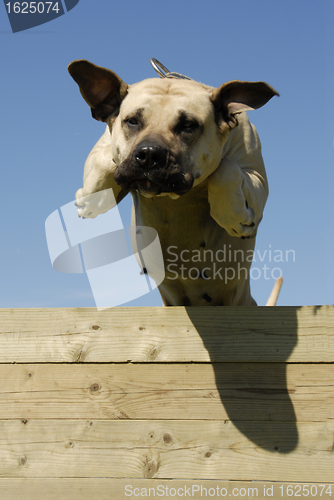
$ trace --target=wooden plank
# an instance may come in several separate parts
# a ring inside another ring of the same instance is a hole
[[[301,484],[281,482],[237,481],[198,480],[188,481],[175,479],[171,480],[153,479],[114,479],[104,478],[92,479],[82,478],[32,479],[18,479],[0,478],[1,500],[35,500],[39,498],[46,500],[124,500],[130,498],[191,498],[198,500],[205,498],[218,499],[225,497],[233,497],[237,498],[244,497],[248,499],[255,498],[259,500],[280,500],[290,493],[293,498],[300,495],[309,496],[316,500],[330,499],[334,492],[334,485],[321,485],[317,483],[305,483]]]
[[[200,307],[188,308],[183,307],[163,308],[113,308],[98,312],[95,308],[80,309],[0,309],[0,363],[53,362],[190,362],[194,361],[207,362],[259,361],[276,362],[332,362],[334,347],[334,306],[309,307],[275,307],[240,308],[226,307],[204,308]]]
[[[25,419],[37,418],[158,419],[216,419],[238,421],[323,421],[334,418],[334,365],[280,364],[260,363],[227,363],[223,364],[112,364],[82,364],[0,365],[0,419],[20,418]]]
[[[18,420],[0,422],[0,476],[5,477],[28,477],[33,478],[72,477],[147,478],[212,479],[285,481],[306,482],[329,482],[333,480],[334,460],[333,445],[334,421],[298,424],[298,440],[289,450],[289,445],[294,439],[294,425],[289,423],[251,422],[241,432],[231,422],[177,421],[81,421],[65,420],[31,421],[24,423]],[[248,438],[256,427],[262,442],[255,443]]]

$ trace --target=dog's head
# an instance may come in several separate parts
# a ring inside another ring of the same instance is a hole
[[[213,88],[194,81],[174,78],[156,78],[145,80],[130,86],[124,83],[118,75],[107,69],[99,67],[87,61],[81,60],[72,62],[69,66],[69,73],[78,84],[82,95],[91,108],[92,115],[95,119],[106,122],[110,127],[112,152],[117,168],[114,175],[116,182],[124,188],[136,190],[144,196],[168,195],[174,198],[184,194],[211,174],[220,163],[223,148],[229,133],[237,124],[236,115],[242,111],[259,108],[278,93],[264,82],[248,82],[234,81],[226,83],[218,88]]]

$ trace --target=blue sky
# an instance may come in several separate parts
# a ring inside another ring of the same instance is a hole
[[[67,14],[44,25],[13,35],[4,6],[0,8],[1,113],[0,117],[1,207],[1,278],[0,307],[86,307],[95,305],[86,274],[65,274],[55,271],[51,265],[45,238],[45,221],[52,212],[73,200],[76,190],[81,187],[84,162],[90,150],[104,130],[104,125],[95,121],[67,71],[68,64],[75,59],[86,59],[115,71],[129,84],[156,75],[148,62],[150,57],[158,58],[172,71],[178,71],[206,84],[217,86],[231,79],[266,81],[281,94],[264,107],[248,114],[260,134],[271,193],[257,237],[258,260],[255,264],[260,270],[265,263],[270,269],[278,266],[269,257],[292,250],[279,266],[283,270],[284,284],[278,305],[296,305],[333,304],[333,264],[334,230],[333,214],[334,156],[333,84],[334,80],[334,3],[328,0],[317,2],[306,0],[271,2],[267,0],[201,1],[170,0],[166,2],[143,1],[80,0],[79,4]],[[264,305],[275,280],[262,276],[252,280],[252,292],[259,305]],[[153,292],[128,305],[162,305],[158,293]],[[125,199],[119,207],[124,221],[128,221],[131,200]]]

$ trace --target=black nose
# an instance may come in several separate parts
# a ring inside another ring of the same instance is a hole
[[[160,167],[164,167],[166,165],[167,157],[167,151],[160,146],[154,145],[149,145],[141,145],[137,147],[134,153],[134,160],[140,167],[144,169],[148,169]]]

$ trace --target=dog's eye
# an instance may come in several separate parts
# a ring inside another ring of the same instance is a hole
[[[130,117],[124,120],[124,121],[128,126],[133,127],[137,127],[139,124],[139,120],[135,117]]]
[[[192,133],[199,129],[200,126],[197,120],[185,118],[180,120],[176,127],[176,132],[179,133]]]
[[[189,120],[184,123],[183,124],[183,128],[188,129],[194,129],[198,127],[199,125],[197,121],[193,120]]]

